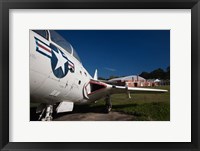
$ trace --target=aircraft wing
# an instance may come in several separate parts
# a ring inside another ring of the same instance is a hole
[[[109,84],[99,81],[92,80],[86,85],[85,86],[84,91],[84,95],[87,99],[96,100],[101,99],[101,98],[106,96],[109,95],[121,93],[128,93],[126,94],[130,95],[129,92],[134,93],[163,93],[168,92],[167,90],[159,89],[155,89],[140,87],[134,87],[120,86]]]
[[[129,91],[127,92],[140,93],[161,93],[168,92],[168,90],[158,89],[145,88],[137,87],[132,87],[118,86],[112,86],[111,92],[112,94],[119,93],[123,93]]]

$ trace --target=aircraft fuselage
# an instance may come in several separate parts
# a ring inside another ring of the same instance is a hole
[[[94,98],[91,97],[91,86],[90,86],[92,78],[77,58],[74,57],[75,51],[70,44],[69,47],[71,53],[67,51],[60,46],[52,40],[50,35],[50,31],[46,31],[48,36],[49,37],[43,37],[35,32],[30,30],[30,98],[32,102],[37,102],[41,103],[54,104],[58,102],[67,101],[77,103],[88,103],[102,97],[102,93],[98,98],[98,95]],[[106,88],[107,86],[102,84],[102,88]],[[105,93],[103,96],[107,95]],[[96,84],[99,85],[99,83]]]

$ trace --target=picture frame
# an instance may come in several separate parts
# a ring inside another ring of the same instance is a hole
[[[1,36],[0,40],[1,44],[0,53],[0,61],[1,59],[0,68],[0,112],[1,110],[0,117],[0,131],[1,135],[0,146],[1,150],[70,150],[137,150],[153,150],[157,149],[162,150],[200,150],[200,131],[199,127],[200,123],[200,112],[197,111],[200,107],[199,96],[198,91],[200,83],[199,82],[199,78],[200,72],[199,67],[200,61],[197,60],[200,58],[199,49],[199,43],[200,29],[199,31],[200,21],[199,17],[200,13],[200,4],[199,0],[173,0],[175,1],[167,0],[148,0],[124,0],[110,0],[106,1],[100,0],[92,1],[84,0],[80,1],[60,0],[59,1],[53,0],[1,0],[0,5],[0,30]],[[36,142],[32,143],[28,142],[9,142],[9,97],[10,99],[9,90],[9,22],[9,9],[191,9],[191,38],[192,70],[191,85],[192,83],[191,92],[192,97],[191,116],[191,129],[192,127],[191,136],[191,142],[182,142],[172,143],[168,142],[164,143],[154,142],[156,143],[146,142],[142,142],[138,143],[134,142],[123,142],[119,143],[115,142],[97,142],[93,143],[73,142],[60,143],[56,142],[52,143],[43,142],[43,143]]]

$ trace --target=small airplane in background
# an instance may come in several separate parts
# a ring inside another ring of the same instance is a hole
[[[49,121],[53,119],[52,115],[53,111],[53,106],[56,105],[57,106],[55,111],[58,113],[73,111],[74,104],[80,104],[91,103],[96,101],[102,98],[105,98],[105,102],[106,112],[111,111],[112,105],[110,97],[112,94],[121,93],[126,93],[128,94],[131,90],[137,93],[142,92],[148,92],[159,93],[166,92],[168,90],[143,88],[123,86],[118,86],[99,81],[98,79],[97,70],[96,70],[93,78],[87,71],[83,66],[78,55],[75,50],[70,43],[55,31],[53,30],[30,30],[30,98],[31,102],[37,102],[41,104],[36,108],[36,113],[41,113],[38,120]]]

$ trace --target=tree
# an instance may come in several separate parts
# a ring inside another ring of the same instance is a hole
[[[166,79],[170,80],[170,66],[168,66],[166,70],[166,75],[165,79]]]
[[[147,72],[143,72],[138,76],[140,76],[146,79],[149,79],[149,73]]]
[[[151,72],[150,73],[146,72],[142,72],[139,76],[140,76],[146,79],[159,79],[166,80],[170,80],[170,67],[169,65],[166,69],[166,71],[162,70],[164,69],[159,68],[155,70],[154,70]]]
[[[102,77],[98,77],[98,80],[106,80],[106,79]]]
[[[163,69],[159,68],[155,70],[150,73],[150,77],[153,79],[164,79],[165,77],[165,73]]]
[[[118,76],[114,76],[112,74],[109,78],[109,80],[112,79],[120,77]]]

